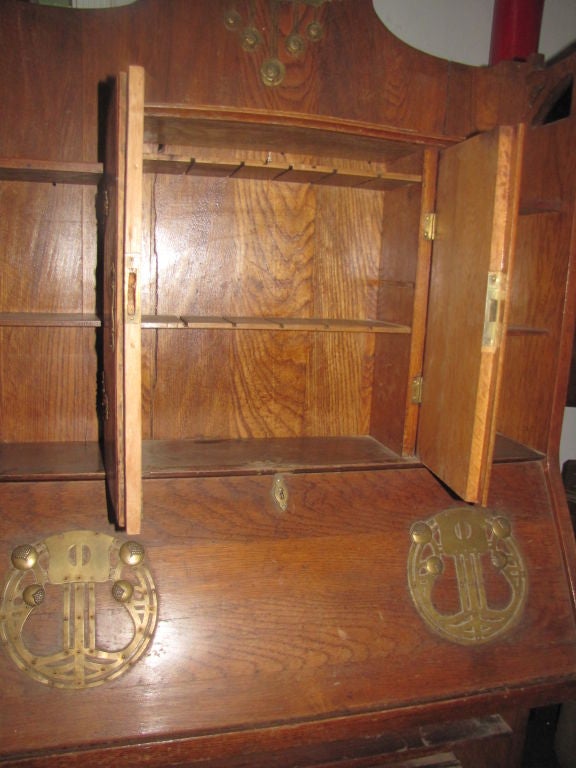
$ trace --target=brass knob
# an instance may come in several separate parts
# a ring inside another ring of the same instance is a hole
[[[426,561],[426,568],[427,572],[431,575],[441,575],[444,569],[443,563],[440,557],[436,556],[430,556]]]
[[[143,562],[145,553],[144,548],[138,541],[127,541],[120,547],[119,556],[122,562],[127,565],[134,566],[141,564]]]
[[[496,537],[500,539],[504,539],[508,538],[511,534],[511,525],[508,519],[504,517],[499,517],[491,520],[491,525],[493,532]]]
[[[261,36],[257,29],[253,27],[248,27],[242,32],[241,39],[242,48],[246,51],[251,52],[257,49],[260,44],[261,44],[262,40]]]
[[[414,523],[410,531],[410,536],[415,544],[426,544],[432,540],[432,531],[429,525],[422,521]]]
[[[296,33],[292,33],[286,38],[285,42],[285,46],[288,53],[294,56],[300,55],[304,52],[306,45],[304,38],[300,34]]]
[[[269,59],[262,64],[261,69],[261,77],[264,84],[268,86],[277,86],[282,82],[285,76],[285,65],[277,59]]]
[[[113,597],[117,602],[124,603],[128,602],[132,598],[134,590],[133,586],[128,580],[117,580],[112,587],[112,593]]]
[[[28,585],[24,590],[22,596],[26,605],[30,607],[35,607],[43,602],[46,596],[45,589],[39,584]]]
[[[311,41],[316,42],[320,40],[323,36],[323,27],[319,22],[315,21],[309,24],[306,29],[307,35]]]
[[[11,557],[11,561],[14,567],[22,571],[31,569],[36,565],[38,558],[38,554],[35,548],[31,545],[26,544],[17,546],[13,551]]]

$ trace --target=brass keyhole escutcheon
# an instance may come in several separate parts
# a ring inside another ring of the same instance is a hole
[[[273,480],[272,495],[274,501],[277,507],[283,512],[287,511],[289,498],[288,488],[285,479],[282,475],[276,475]]]
[[[155,585],[146,563],[144,549],[139,541],[120,541],[115,537],[90,531],[80,530],[54,535],[36,543],[19,545],[12,552],[11,563],[0,598],[0,639],[16,666],[38,682],[61,688],[82,689],[99,685],[124,673],[143,655],[151,642],[157,619],[157,598]],[[48,618],[60,624],[60,647],[40,651],[30,647],[26,637],[41,638]],[[116,633],[115,622],[125,622],[127,632],[120,641],[114,639]],[[46,609],[49,615],[38,614]]]
[[[482,644],[501,636],[510,630],[521,617],[527,593],[527,572],[521,553],[514,538],[510,521],[485,509],[473,507],[465,507],[444,510],[430,519],[414,523],[410,529],[411,546],[408,559],[408,581],[411,597],[420,616],[434,633],[459,644]],[[442,604],[443,588],[452,596],[452,611]]]

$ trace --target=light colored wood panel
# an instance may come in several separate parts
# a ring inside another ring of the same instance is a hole
[[[0,328],[0,358],[2,374],[0,378],[0,411],[2,415],[0,422],[1,440],[11,442],[52,441],[95,441],[98,436],[96,405],[97,399],[96,348],[95,330],[88,328],[44,328],[24,328]]]
[[[493,434],[493,409],[496,393],[500,344],[488,346],[483,343],[483,334],[488,272],[507,270],[510,250],[511,226],[514,216],[516,152],[515,134],[511,128],[480,135],[441,154],[437,200],[438,230],[433,249],[428,328],[424,366],[424,390],[419,429],[418,451],[423,461],[466,501],[481,500],[486,485]]]
[[[142,508],[142,408],[141,381],[141,309],[142,211],[143,196],[142,185],[142,161],[144,90],[144,70],[140,67],[129,67],[127,88],[126,147],[125,161],[126,167],[125,209],[122,269],[117,271],[119,281],[122,274],[123,290],[123,322],[121,342],[124,348],[124,366],[119,384],[124,388],[124,431],[120,437],[124,442],[125,486],[125,525],[127,534],[136,534],[140,532]]]

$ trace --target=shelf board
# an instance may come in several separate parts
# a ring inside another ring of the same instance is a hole
[[[265,149],[271,152],[296,152],[301,154],[389,162],[426,148],[442,148],[462,141],[465,137],[440,134],[426,134],[366,122],[334,117],[252,109],[239,110],[214,106],[199,106],[145,103],[144,142],[159,145],[247,149]]]
[[[95,314],[71,313],[42,313],[38,312],[24,313],[17,313],[5,312],[0,314],[0,326],[7,327],[100,327],[101,321]]]
[[[302,164],[284,163],[286,164],[264,162],[258,163],[248,161],[232,162],[217,159],[211,160],[157,153],[159,154],[144,154],[143,161],[144,172],[194,176],[214,176],[241,179],[253,179],[357,188],[382,191],[408,185],[421,183],[422,178],[421,174],[389,172],[361,172],[327,166],[309,166]]]
[[[0,481],[20,482],[31,481],[80,480],[98,480],[104,478],[104,471],[99,444],[95,442],[43,442],[41,443],[0,443]]]
[[[199,316],[188,316],[144,315],[142,319],[142,327],[148,329],[176,328],[185,329],[257,330],[280,331],[298,331],[357,333],[389,333],[408,334],[412,331],[409,326],[374,320],[326,319],[312,318],[291,318],[273,317],[265,318],[243,317]]]
[[[192,440],[144,440],[143,445],[143,477],[147,479],[274,474],[278,472],[302,472],[360,471],[415,468],[423,466],[417,457],[401,457],[370,436],[344,436],[340,437],[323,437]],[[0,482],[29,482],[83,480],[103,480],[105,475],[99,443],[95,442],[44,442],[40,443],[0,443]],[[494,459],[497,463],[538,460],[544,458],[542,454],[501,435],[497,435]]]
[[[143,442],[143,474],[144,478],[272,474],[280,471],[303,472],[359,470],[383,469],[397,467],[420,466],[417,459],[405,459],[392,452],[372,437],[366,436],[342,437],[272,438],[253,439],[183,441],[169,440]]]
[[[46,160],[24,159],[0,158],[0,180],[11,181],[27,181],[51,183],[59,183],[85,185],[97,185],[103,173],[103,167],[101,163],[67,162]]]

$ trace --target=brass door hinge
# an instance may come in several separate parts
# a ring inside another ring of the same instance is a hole
[[[436,235],[437,219],[437,215],[435,212],[425,213],[423,219],[423,234],[425,239],[430,241],[434,240]]]
[[[411,381],[411,400],[412,404],[418,404],[418,405],[422,403],[423,385],[423,378],[421,375],[414,377]]]

